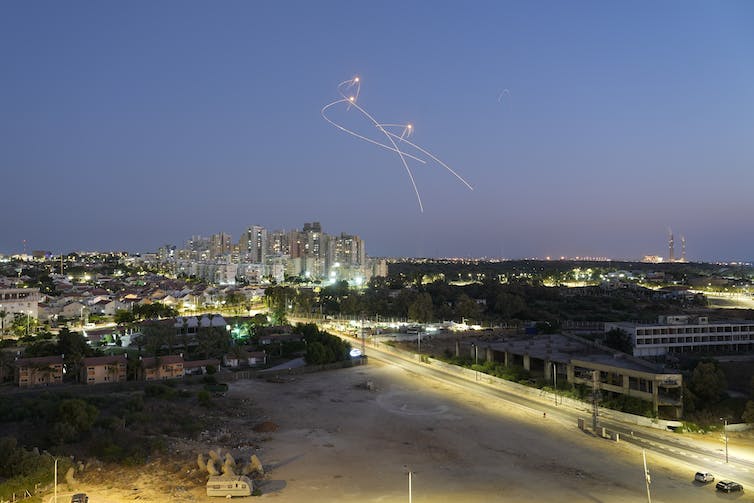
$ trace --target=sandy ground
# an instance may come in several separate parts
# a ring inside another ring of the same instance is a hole
[[[235,384],[231,393],[254,398],[280,427],[259,449],[263,462],[271,468],[268,479],[260,486],[266,497],[283,502],[327,502],[344,501],[405,502],[408,496],[408,471],[412,472],[412,499],[417,502],[559,501],[624,502],[646,499],[640,452],[627,444],[617,444],[580,432],[575,425],[563,424],[505,403],[494,403],[459,388],[424,379],[411,372],[375,363],[365,367],[301,376],[288,383],[248,381]],[[653,501],[677,501],[716,496],[713,487],[698,487],[690,481],[695,468],[653,458],[649,455]],[[369,380],[374,384],[371,392],[363,385]]]
[[[466,390],[422,378],[412,372],[374,362],[367,366],[298,376],[282,382],[242,381],[232,384],[227,399],[239,401],[239,413],[218,426],[224,430],[205,442],[176,443],[176,456],[185,461],[162,467],[166,477],[136,477],[127,481],[92,480],[73,489],[88,491],[92,503],[107,501],[220,501],[206,496],[190,452],[211,447],[233,448],[238,457],[256,452],[268,471],[258,486],[266,499],[282,502],[407,502],[410,470],[413,502],[634,502],[647,500],[640,451],[628,444],[599,439],[550,417],[484,398]],[[647,453],[653,502],[716,501],[720,498],[752,502],[750,495],[716,495],[713,485],[701,486],[692,482],[695,468]],[[268,419],[280,427],[274,432],[256,433],[250,427]],[[260,501],[254,496],[233,501]],[[370,380],[373,390],[364,386]]]

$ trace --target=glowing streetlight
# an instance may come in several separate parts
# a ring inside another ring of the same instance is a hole
[[[474,370],[475,368],[475,380],[479,380],[479,374],[477,369],[478,363],[478,346],[476,343],[472,343],[472,345],[474,349],[475,365]]]

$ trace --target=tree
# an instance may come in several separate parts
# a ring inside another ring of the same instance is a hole
[[[171,354],[176,341],[177,336],[175,327],[170,324],[166,324],[158,322],[145,322],[142,327],[141,331],[145,340],[145,344],[148,353],[157,356],[160,351],[163,347],[167,347],[167,353]]]
[[[58,335],[57,350],[57,354],[63,354],[66,367],[69,375],[73,375],[77,380],[79,375],[79,370],[82,358],[94,354],[94,350],[89,345],[86,338],[80,332],[72,332],[65,327],[60,330]]]
[[[33,335],[39,321],[27,314],[21,313],[15,313],[14,317],[11,323],[11,330],[18,338],[28,335]]]
[[[124,310],[118,309],[114,315],[114,319],[115,323],[120,324],[129,324],[135,322],[135,318],[134,313],[128,310]]]
[[[411,305],[409,306],[408,313],[409,318],[421,323],[426,323],[431,321],[433,316],[433,308],[432,299],[429,293],[424,292],[419,294]]]
[[[525,309],[525,304],[523,299],[518,295],[505,292],[499,292],[496,296],[494,307],[494,311],[499,314],[504,319],[510,319]]]
[[[230,346],[230,338],[228,334],[224,329],[220,329],[216,327],[201,327],[197,330],[196,339],[198,344],[197,351],[203,355],[204,359],[210,358],[210,355],[220,357],[227,352]]]
[[[477,319],[480,313],[479,305],[470,297],[464,293],[460,295],[456,301],[455,310],[459,318]]]
[[[691,380],[689,387],[698,400],[706,404],[717,402],[728,385],[724,373],[715,361],[709,362],[701,362],[693,369]]]
[[[750,400],[751,401],[747,401],[745,409],[742,415],[742,420],[746,423],[754,423],[754,401]]]
[[[62,443],[72,441],[77,439],[84,433],[90,430],[99,414],[99,410],[94,406],[81,399],[66,399],[60,402],[58,409],[57,420],[52,426],[53,440]]]
[[[619,328],[616,328],[609,331],[605,334],[605,344],[609,347],[629,354],[633,352],[633,343],[631,337],[626,331]]]
[[[306,363],[316,365],[329,363],[332,359],[334,355],[332,353],[325,345],[319,342],[315,341],[307,344],[307,348],[305,358]]]

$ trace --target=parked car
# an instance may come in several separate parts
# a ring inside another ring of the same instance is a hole
[[[71,503],[88,503],[88,496],[84,493],[78,493],[73,495],[71,499]]]
[[[694,477],[696,481],[703,483],[707,483],[712,482],[716,479],[714,477],[712,474],[708,472],[696,472],[695,477]]]
[[[716,485],[716,490],[728,493],[733,492],[743,492],[743,486],[737,482],[731,481],[719,481]]]

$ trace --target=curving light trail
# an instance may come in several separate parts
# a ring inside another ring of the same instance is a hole
[[[357,103],[360,90],[361,81],[359,76],[339,83],[337,89],[342,98],[326,105],[321,110],[321,115],[328,122],[340,130],[369,143],[394,152],[398,155],[407,173],[418,201],[420,211],[423,212],[423,204],[412,172],[408,165],[407,158],[425,164],[427,160],[418,155],[413,155],[399,148],[399,144],[411,147],[440,165],[450,172],[471,190],[474,188],[464,179],[444,162],[428,151],[407,139],[413,132],[413,126],[409,124],[396,124],[380,123],[376,119]],[[341,125],[330,119],[326,113],[329,109],[340,104],[346,104],[346,110],[350,112],[351,108],[358,111],[372,123],[387,139],[386,144],[360,134]],[[399,128],[400,134],[388,130]]]

